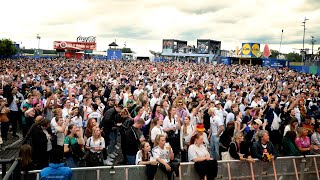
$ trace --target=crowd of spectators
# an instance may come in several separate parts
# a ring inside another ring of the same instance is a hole
[[[171,178],[172,174],[179,175],[178,168],[180,162],[195,161],[195,168],[201,178],[212,179],[217,175],[217,160],[236,159],[254,164],[254,158],[269,162],[281,156],[316,154],[320,153],[320,95],[320,79],[318,75],[300,73],[286,68],[280,69],[246,65],[217,65],[180,62],[112,61],[61,59],[46,60],[40,59],[22,59],[18,60],[5,60],[0,62],[1,87],[0,92],[0,116],[2,140],[7,141],[8,131],[12,131],[12,136],[17,136],[17,129],[21,128],[24,140],[23,152],[30,152],[21,154],[22,170],[41,169],[48,167],[50,162],[59,163],[56,156],[63,155],[65,164],[70,167],[113,165],[114,160],[121,152],[123,156],[123,164],[146,164],[148,178],[153,179],[158,168]],[[49,165],[53,167],[61,165]]]

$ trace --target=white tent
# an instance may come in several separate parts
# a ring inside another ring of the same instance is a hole
[[[150,61],[154,61],[155,56],[151,53],[149,52],[151,51],[147,51],[143,52],[138,52],[134,55],[136,60],[137,58],[138,57],[148,57]]]

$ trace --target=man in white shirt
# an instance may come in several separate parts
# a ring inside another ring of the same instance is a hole
[[[138,86],[138,89],[135,90],[133,94],[135,97],[139,97],[139,96],[143,91],[143,86],[141,82]]]
[[[238,112],[239,111],[238,104],[235,104],[235,103],[231,105],[231,112],[229,113],[228,114],[226,118],[225,127],[227,127],[228,122],[233,121],[234,121],[235,116],[234,113],[234,112]]]
[[[71,102],[68,98],[65,102],[64,107],[62,110],[62,117],[65,122],[65,120],[69,115],[70,117],[70,113],[72,109]]]
[[[208,113],[211,117],[210,118],[210,132],[211,132],[210,136],[210,140],[211,156],[217,160],[221,159],[220,158],[219,153],[219,140],[221,135],[224,130],[224,127],[223,120],[218,117],[220,116],[217,116],[216,117],[214,108],[210,108],[208,111]]]
[[[228,114],[229,113],[225,110],[223,108],[220,101],[215,101],[215,108],[216,106],[215,115],[217,116],[221,119],[223,120],[224,123],[225,118]]]
[[[102,116],[100,112],[96,111],[98,110],[98,105],[97,104],[93,104],[92,106],[93,108],[93,112],[89,114],[88,119],[94,118],[95,119],[96,119],[98,126],[100,124]]]
[[[150,101],[150,107],[152,110],[155,105],[156,104],[160,104],[160,102],[159,93],[157,92],[156,91],[153,95],[153,97]]]

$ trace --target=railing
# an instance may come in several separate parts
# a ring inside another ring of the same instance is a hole
[[[273,162],[268,163],[258,160],[253,164],[236,160],[228,161],[218,161],[218,173],[217,180],[237,179],[254,180],[320,180],[319,174],[320,160],[320,155],[309,155],[311,156],[287,157],[280,157]],[[105,179],[112,180],[146,180],[145,169],[144,165],[135,165],[133,166],[111,166],[95,167],[73,168],[73,175],[72,179],[77,180],[101,180]],[[197,180],[199,177],[194,168],[192,163],[181,163],[180,167],[179,178],[174,179],[187,180]],[[39,180],[39,171],[30,171],[29,173],[20,175],[22,180],[34,179]],[[167,176],[158,169],[155,179],[158,180],[167,179]]]
[[[1,169],[2,167],[1,176],[3,178],[4,178],[7,172],[6,169],[7,171],[7,165],[12,164],[11,167],[13,167],[14,170],[16,166],[15,162],[14,164],[15,160],[15,159],[0,159]],[[12,165],[14,165],[15,163],[15,166]],[[9,171],[8,173],[10,173]]]

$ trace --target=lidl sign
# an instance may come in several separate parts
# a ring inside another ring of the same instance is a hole
[[[260,46],[260,44],[258,43],[242,43],[242,51],[241,55],[243,55],[247,57],[250,57],[257,58],[261,57]]]

